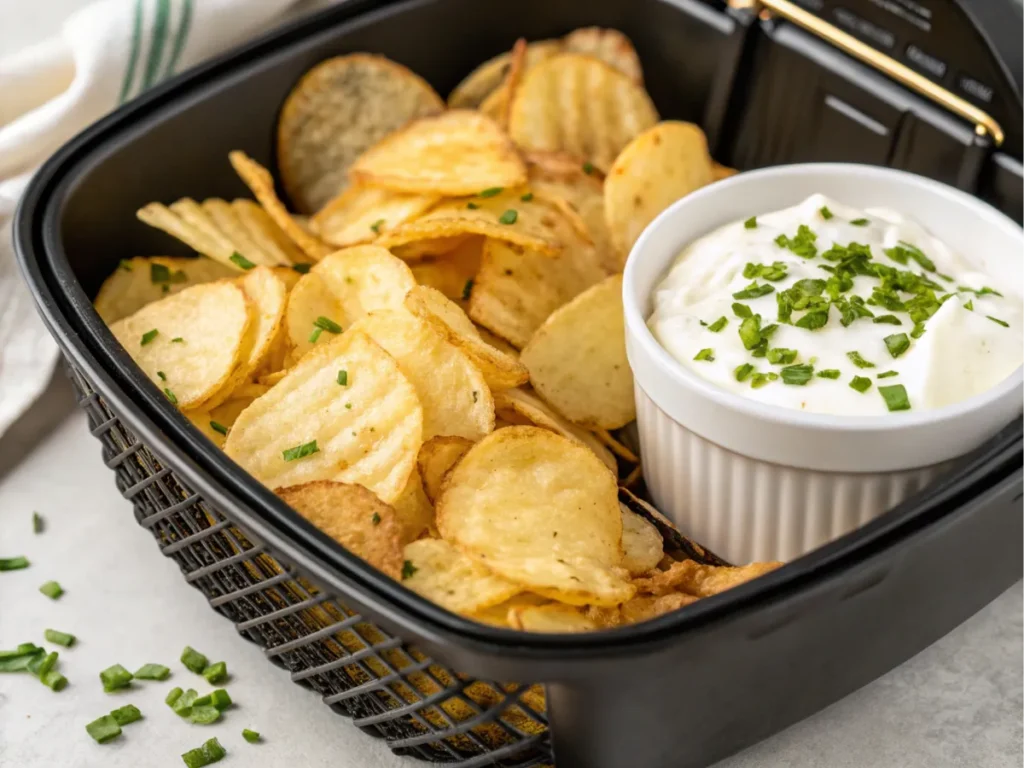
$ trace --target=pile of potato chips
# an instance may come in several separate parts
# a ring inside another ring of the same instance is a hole
[[[293,211],[281,201],[270,172],[239,150],[228,158],[256,200],[187,199],[144,206],[137,216],[196,250],[199,258],[142,257],[126,260],[101,288],[95,307],[139,367],[208,438],[311,522],[359,557],[445,608],[485,623],[533,631],[564,632],[612,627],[651,618],[765,572],[777,564],[720,568],[666,555],[662,535],[650,519],[619,503],[619,488],[639,482],[639,459],[614,434],[635,419],[632,378],[624,348],[621,272],[630,248],[643,228],[672,201],[729,173],[711,160],[702,131],[689,123],[662,122],[643,87],[640,62],[630,41],[615,30],[577,29],[562,40],[523,42],[469,74],[445,103],[425,81],[395,62],[366,53],[325,60],[305,75],[286,99],[279,118],[277,165]]]

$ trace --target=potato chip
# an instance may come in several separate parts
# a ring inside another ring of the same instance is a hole
[[[401,192],[457,196],[470,195],[489,188],[518,186],[526,182],[526,168],[509,139],[495,122],[481,113],[468,110],[454,110],[432,117],[422,118],[391,134],[364,152],[353,165],[350,172],[353,180]]]
[[[562,150],[525,150],[521,152],[528,168],[528,175],[531,181],[537,180],[554,181],[575,181],[581,173],[600,189],[604,179],[604,172],[596,167],[592,167],[580,156]]]
[[[184,412],[185,416],[209,439],[222,449],[226,439],[226,435],[243,410],[249,406],[255,398],[247,396],[234,397],[211,409],[203,409]]]
[[[322,480],[274,489],[275,493],[304,518],[351,552],[393,578],[400,579],[403,563],[400,524],[394,510],[361,485]]]
[[[403,530],[402,543],[406,544],[419,538],[425,533],[431,530],[436,530],[434,523],[434,511],[431,500],[426,496],[419,471],[415,467],[411,473],[404,489],[392,503]]]
[[[349,332],[310,352],[277,384],[242,413],[229,434],[225,447],[226,453],[267,487],[293,485],[319,479],[361,484],[389,503],[400,496],[412,471],[422,439],[422,410],[412,384],[402,375],[395,360],[365,334]],[[346,371],[346,385],[338,384],[340,371]]]
[[[458,462],[473,445],[472,441],[457,436],[438,436],[425,441],[418,452],[417,465],[427,498],[433,503],[439,495],[442,483],[449,470]]]
[[[111,325],[109,330],[149,378],[182,410],[199,408],[214,396],[244,362],[242,358],[247,331],[251,323],[249,301],[242,289],[232,282],[223,281],[194,286],[146,306],[134,314]]]
[[[509,623],[513,628],[523,631],[546,633],[567,633],[591,631],[600,627],[588,617],[583,610],[572,606],[555,603],[536,606],[516,606],[509,610]]]
[[[451,93],[448,98],[448,106],[453,109],[478,108],[483,104],[487,97],[500,87],[505,80],[512,65],[512,52],[505,52],[485,62],[472,71]],[[562,51],[562,43],[558,40],[543,40],[527,44],[526,67],[530,67]]]
[[[423,409],[423,436],[425,440],[441,435],[461,436],[475,442],[494,429],[494,400],[481,372],[456,346],[451,344],[427,321],[401,308],[396,310],[380,310],[372,312],[354,323],[350,329],[366,333],[397,361],[399,368],[415,389]]]
[[[517,424],[529,424],[556,432],[584,445],[595,453],[612,472],[617,472],[617,466],[614,456],[601,443],[594,434],[573,424],[558,414],[533,393],[521,388],[498,391],[494,395],[496,413],[500,414],[505,420]]]
[[[594,27],[578,28],[567,35],[563,40],[564,47],[567,52],[591,55],[605,62],[626,75],[638,85],[642,85],[643,81],[642,68],[636,51],[629,38],[617,30]]]
[[[243,271],[245,262],[268,266],[305,262],[309,260],[300,249],[296,247],[259,206],[248,200],[236,200],[229,204],[220,199],[208,199],[201,204],[189,198],[182,198],[169,207],[158,203],[150,203],[137,211],[137,219],[174,237],[198,252],[213,259],[238,272]]]
[[[331,201],[311,218],[310,227],[322,241],[338,248],[372,242],[382,233],[415,218],[436,204],[440,199],[438,195],[424,194],[406,194],[368,186],[350,185],[345,191]]]
[[[374,310],[402,307],[406,294],[417,285],[408,265],[376,245],[350,247],[334,253],[312,267],[308,274],[304,275],[290,293],[285,321],[293,358],[297,360],[316,345],[326,343],[338,330],[347,328],[359,318]]]
[[[461,247],[468,241],[474,241],[483,240],[480,236],[468,234],[463,234],[416,240],[404,244],[390,246],[389,250],[396,256],[407,262],[414,263],[422,260],[440,257],[454,252]]]
[[[664,556],[664,545],[661,535],[653,525],[625,507],[622,507],[622,521],[623,525],[622,546],[624,553],[622,564],[632,575],[638,575],[654,569]]]
[[[309,232],[306,227],[293,217],[278,198],[274,188],[274,181],[269,171],[242,152],[237,150],[229,153],[229,159],[236,172],[250,189],[263,208],[283,232],[308,256],[314,260],[320,260],[334,249]]]
[[[515,359],[484,341],[473,324],[462,310],[438,291],[424,286],[417,286],[406,295],[404,306],[415,315],[426,320],[446,338],[448,342],[459,348],[481,370],[488,385],[494,391],[520,385],[528,381],[528,375],[524,366]]]
[[[453,301],[467,301],[471,292],[472,284],[481,262],[484,237],[470,237],[449,253],[410,264],[412,272],[418,284],[434,288]]]
[[[671,592],[680,591],[699,597],[709,597],[745,582],[763,575],[781,566],[781,562],[759,562],[737,567],[733,566],[716,566],[704,565],[693,560],[674,562],[666,572],[653,570],[643,576],[634,580],[634,584],[639,592],[643,594],[663,595]]]
[[[503,130],[507,130],[511,101],[524,75],[527,64],[528,45],[524,38],[519,38],[514,45],[510,53],[509,65],[507,73],[502,84],[489,95],[479,106],[479,111],[494,120]]]
[[[444,103],[427,82],[406,68],[383,57],[367,54],[352,54],[326,60],[306,73],[286,99],[279,118],[277,132],[277,160],[284,187],[299,212],[308,213],[318,211],[346,187],[349,167],[368,148],[414,119],[439,113],[444,109]]]
[[[614,605],[632,597],[633,587],[623,578],[621,541],[622,527],[614,475],[586,448],[553,432],[533,427],[510,427],[489,435],[471,448],[445,479],[436,507],[438,529],[444,538],[494,572],[532,591],[566,603]]]
[[[533,386],[543,398],[574,423],[592,428],[616,429],[636,419],[632,373],[626,357],[621,275],[614,275],[584,292],[551,314],[523,349],[521,359],[528,369]]]
[[[712,161],[712,172],[713,180],[718,181],[732,176],[738,173],[738,170]]]
[[[188,258],[154,256],[156,257],[139,257],[123,260],[118,267],[102,284],[94,302],[94,306],[101,319],[109,325],[136,312],[144,306],[192,286],[235,275],[236,271],[206,257]]]
[[[643,230],[664,210],[675,201],[713,181],[712,164],[704,134],[700,128],[692,124],[675,121],[665,121],[639,135],[622,150],[609,172],[605,185],[605,217],[613,242],[620,253],[627,254]]]
[[[406,245],[417,241],[470,234],[481,235],[521,245],[549,256],[557,255],[563,247],[559,235],[562,218],[555,208],[545,201],[533,198],[524,199],[525,189],[509,189],[467,200],[459,199],[445,201],[423,216],[382,235],[374,244],[389,248]]]
[[[235,388],[231,395],[231,400],[238,398],[253,400],[261,396],[267,392],[270,387],[261,383],[248,381]]]
[[[261,375],[258,379],[258,383],[265,385],[269,388],[275,385],[283,379],[287,375],[288,371],[286,368]]]
[[[461,614],[473,613],[501,603],[523,591],[521,586],[491,572],[477,560],[466,556],[446,541],[434,539],[422,539],[407,544],[404,549],[404,560],[412,566],[406,566],[406,573],[412,573],[403,579],[403,585],[411,590],[450,611]]]
[[[509,133],[516,144],[528,150],[567,151],[578,155],[599,169],[607,170],[621,150],[637,135],[657,122],[658,113],[645,90],[628,76],[597,58],[583,54],[565,53],[550,58],[528,70],[514,98],[510,112]]]
[[[510,612],[514,609],[532,606],[551,604],[546,598],[527,592],[523,592],[499,604],[472,613],[467,616],[475,621],[493,626],[508,628],[515,628],[510,621]]]
[[[697,601],[696,596],[673,592],[661,596],[637,595],[617,607],[589,607],[585,613],[599,628],[612,628],[646,621],[682,608]]]

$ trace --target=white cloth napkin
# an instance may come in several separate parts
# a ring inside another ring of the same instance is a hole
[[[35,400],[48,383],[58,351],[37,316],[14,261],[10,220],[19,198],[36,167],[65,142],[100,117],[164,79],[268,29],[285,18],[329,3],[333,0],[99,0],[68,17],[59,35],[0,61],[0,436]]]

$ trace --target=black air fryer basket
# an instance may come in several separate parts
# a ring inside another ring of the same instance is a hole
[[[932,176],[972,191],[1021,220],[1020,10],[1014,5],[901,2],[774,0],[734,7],[694,0],[627,0],[480,2],[476,0],[349,0],[191,72],[153,91],[89,129],[57,153],[34,178],[15,220],[16,249],[42,314],[63,350],[71,380],[122,494],[189,582],[274,662],[369,734],[385,738],[396,752],[460,766],[558,764],[559,768],[679,768],[704,766],[811,714],[899,664],[967,618],[1022,575],[1022,428],[1012,422],[952,474],[866,526],[762,578],[642,625],[583,635],[530,635],[474,624],[430,604],[335,545],[237,467],[192,427],[130,361],[93,311],[90,299],[120,259],[142,254],[181,253],[181,245],[134,220],[140,205],[192,195],[235,197],[247,194],[225,159],[236,148],[273,167],[273,129],[282,99],[304,71],[325,57],[353,51],[379,52],[411,67],[444,94],[477,63],[511,46],[515,38],[542,39],[588,24],[619,28],[632,38],[641,56],[647,86],[663,117],[700,122],[717,160],[742,168],[805,160],[849,160],[891,165]]]

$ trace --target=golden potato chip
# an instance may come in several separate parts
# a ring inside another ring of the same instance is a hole
[[[533,393],[521,388],[516,388],[495,392],[494,397],[496,413],[500,414],[505,420],[519,424],[525,423],[551,430],[584,445],[595,453],[612,472],[617,472],[617,466],[614,456],[601,443],[594,434],[570,422],[558,414]]]
[[[622,565],[633,575],[642,574],[655,568],[664,556],[664,545],[661,535],[653,525],[623,506],[622,511],[623,532],[622,537],[622,546],[624,553]]]
[[[123,260],[118,267],[102,284],[94,302],[94,306],[101,319],[109,325],[134,313],[146,305],[192,286],[235,275],[236,271],[206,257],[188,258],[154,256],[156,257],[139,257]]]
[[[157,203],[149,203],[136,213],[139,220],[174,237],[198,252],[238,272],[244,271],[246,263],[269,266],[303,262],[309,259],[293,244],[262,209],[251,200],[236,200],[229,204],[220,199],[208,199],[201,204],[189,198],[183,198],[168,206]]]
[[[642,470],[642,465],[638,464],[627,476],[622,482],[622,486],[628,489],[631,489],[637,486],[643,477]]]
[[[363,333],[349,332],[312,351],[296,364],[287,376],[242,412],[228,436],[224,451],[267,487],[294,485],[318,479],[361,484],[389,503],[400,496],[412,471],[422,439],[422,410],[412,384],[402,375],[395,360]],[[346,384],[338,383],[344,370]]]
[[[475,197],[471,200],[461,199],[447,200],[419,218],[382,235],[374,244],[389,248],[404,246],[418,241],[470,234],[480,235],[525,246],[548,256],[558,255],[562,248],[559,232],[562,218],[555,208],[546,202],[535,198],[524,199],[526,189],[510,189]]]
[[[395,511],[365,488],[359,485],[325,480],[319,480],[275,489],[275,493],[304,518],[351,552],[393,578],[400,579],[403,563],[401,537],[402,529]]]
[[[528,380],[526,368],[515,359],[484,341],[474,325],[460,308],[436,290],[425,286],[418,286],[408,292],[404,304],[409,311],[427,321],[451,343],[465,353],[482,372],[490,388],[495,391],[520,385]]]
[[[562,181],[575,181],[581,173],[600,189],[604,179],[604,172],[596,167],[592,167],[580,156],[562,150],[523,150],[522,155],[527,164],[529,180]]]
[[[489,95],[479,106],[479,110],[497,123],[503,130],[507,130],[511,100],[521,81],[527,65],[528,44],[524,38],[519,38],[514,45],[510,53],[509,65],[507,73],[502,84]]]
[[[652,571],[633,581],[639,592],[643,594],[663,595],[671,592],[680,591],[699,597],[709,597],[765,574],[781,566],[782,562],[757,562],[742,566],[716,566],[704,565],[693,560],[686,560],[673,563],[667,571]]]
[[[439,202],[441,196],[429,194],[410,194],[395,192],[384,189],[359,185],[350,185],[347,189],[331,201],[310,219],[310,228],[325,242],[337,248],[372,242],[382,233],[415,218]]]
[[[287,375],[288,371],[286,368],[282,370],[276,370],[272,372],[261,375],[258,380],[258,383],[265,385],[269,388],[275,385],[283,379]]]
[[[278,198],[274,188],[274,181],[269,171],[242,152],[237,150],[229,152],[229,159],[236,172],[250,189],[263,208],[278,226],[304,253],[314,260],[320,260],[334,249],[309,232],[303,225],[292,216]]]
[[[482,373],[463,352],[453,345],[427,321],[401,308],[396,310],[380,310],[372,312],[354,323],[350,328],[365,333],[397,360],[399,368],[415,389],[423,409],[423,440],[439,435],[460,436],[475,442],[494,429],[494,401]]]
[[[277,132],[277,160],[284,187],[299,212],[314,213],[346,188],[349,166],[368,148],[414,119],[439,113],[444,109],[444,103],[427,82],[406,68],[383,57],[367,54],[351,54],[326,60],[307,72],[286,99],[279,118]]]
[[[675,201],[713,181],[712,164],[704,134],[697,125],[675,121],[665,121],[639,135],[625,147],[616,159],[605,182],[605,218],[614,244],[621,254],[628,254],[643,230],[664,210]]]
[[[630,449],[609,432],[602,429],[597,429],[593,432],[600,442],[610,449],[614,454],[628,462],[638,464],[640,461],[639,457]]]
[[[457,196],[468,195],[493,187],[515,187],[526,182],[526,168],[509,139],[494,121],[482,114],[468,110],[453,110],[436,116],[422,118],[391,134],[364,152],[353,165],[350,172],[353,180],[401,192]]]
[[[477,560],[466,556],[446,541],[435,539],[422,539],[407,544],[404,549],[404,560],[412,565],[406,568],[406,573],[412,573],[403,579],[404,586],[448,610],[460,614],[465,614],[483,610],[503,602],[523,591],[521,586],[491,572]]]
[[[607,63],[627,76],[640,86],[643,82],[642,69],[636,50],[627,36],[617,30],[594,27],[578,28],[567,35],[563,40],[564,47],[567,52],[591,55]]]
[[[712,171],[713,181],[718,181],[732,176],[738,173],[738,170],[712,161]]]
[[[472,282],[480,266],[484,238],[475,236],[467,238],[452,251],[445,255],[429,258],[409,265],[418,284],[434,288],[453,301],[467,301],[472,290]]]
[[[595,622],[588,618],[584,611],[572,606],[553,603],[536,606],[516,606],[509,610],[509,622],[513,628],[523,631],[546,633],[566,633],[590,631],[599,628]]]
[[[657,122],[658,114],[647,93],[628,76],[597,58],[583,54],[565,53],[548,59],[528,70],[514,98],[510,112],[509,133],[516,144],[528,150],[567,151],[578,155],[601,170],[607,170],[623,147],[637,135]]]
[[[532,427],[509,427],[489,435],[471,448],[446,477],[436,507],[438,529],[443,537],[499,575],[523,585],[528,590],[566,603],[614,605],[632,597],[633,587],[623,578],[621,541],[622,527],[614,475],[586,448],[551,431]]]
[[[658,596],[637,595],[619,606],[611,607],[591,607],[587,609],[587,615],[599,628],[610,628],[627,625],[649,620],[684,607],[697,601],[697,597],[676,592]]]
[[[162,390],[171,402],[183,410],[199,408],[214,396],[244,362],[242,358],[247,331],[251,323],[249,300],[239,285],[225,281],[194,286],[146,306],[134,314],[111,325],[110,331],[149,378]]]
[[[573,422],[587,427],[613,429],[621,427],[636,418],[633,377],[626,357],[621,275],[614,275],[587,290],[551,314],[523,349],[521,359],[528,369],[533,386],[543,398]]]
[[[267,392],[270,387],[261,383],[248,381],[235,388],[231,395],[231,400],[238,398],[253,400],[261,396]]]
[[[434,511],[432,503],[426,496],[421,478],[418,470],[414,468],[409,477],[406,486],[397,498],[392,503],[402,525],[403,531],[403,545],[419,538],[429,533],[436,536],[436,529]]]
[[[524,607],[551,604],[546,598],[527,592],[523,592],[503,602],[469,614],[468,618],[488,625],[506,628],[515,628],[510,621],[510,611]]]
[[[472,71],[451,93],[448,99],[448,106],[453,109],[477,108],[481,106],[489,95],[499,88],[506,78],[512,65],[512,52],[505,52],[485,62]],[[562,43],[558,40],[543,40],[527,44],[526,67],[533,66],[543,60],[562,51]]]
[[[427,498],[433,503],[439,495],[442,483],[449,470],[458,462],[473,445],[472,441],[456,436],[438,436],[425,441],[418,452],[417,465]]]
[[[416,286],[415,278],[407,265],[384,249],[373,245],[356,246],[333,253],[314,266],[298,282],[289,295],[285,321],[293,358],[297,360],[319,343],[324,344],[341,329],[347,328],[359,318],[374,310],[402,307],[406,294]]]
[[[242,411],[252,403],[255,398],[247,396],[234,397],[211,409],[203,409],[184,412],[186,416],[209,439],[222,449],[226,439],[226,435]]]
[[[389,250],[396,256],[407,262],[413,263],[426,259],[436,258],[454,252],[468,241],[482,240],[481,237],[470,234],[463,234],[444,237],[428,238],[390,247]]]

